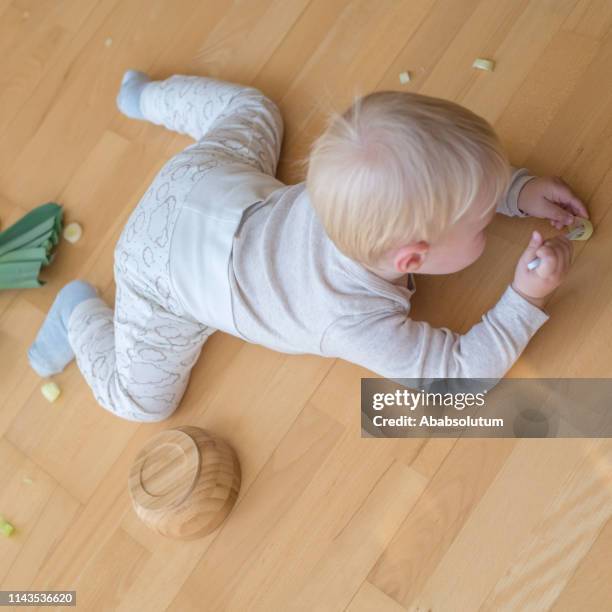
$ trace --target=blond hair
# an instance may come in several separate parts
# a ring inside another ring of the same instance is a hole
[[[463,106],[447,100],[406,92],[382,91],[356,98],[352,106],[343,113],[330,111],[325,131],[312,145],[308,162],[306,185],[313,207],[327,234],[342,253],[355,260],[374,266],[388,250],[416,240],[435,241],[469,209],[478,197],[489,204],[484,216],[503,196],[509,186],[510,168],[507,156],[498,137],[488,122]]]

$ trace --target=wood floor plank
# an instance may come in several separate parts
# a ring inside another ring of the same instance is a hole
[[[612,83],[607,79],[602,80],[601,75],[612,70],[612,34],[601,41],[598,52],[583,72],[572,94],[563,105],[548,126],[542,137],[526,159],[526,164],[538,174],[551,173],[561,173],[572,165],[584,148],[590,148],[588,139],[593,137],[593,130],[597,133],[609,120],[609,110],[612,98]],[[575,121],[576,117],[580,117],[581,121]]]
[[[27,359],[27,350],[32,340],[33,327],[41,325],[45,316],[19,294],[7,307],[0,320],[0,340],[2,347],[0,354],[0,366],[2,373],[0,404],[0,436],[6,432],[26,401],[40,382],[39,378],[31,369]]]
[[[507,460],[515,445],[513,440],[464,440],[457,442],[413,509],[368,576],[370,582],[400,604],[409,607],[433,574],[467,520]]]
[[[105,0],[96,4],[94,10],[54,62],[44,74],[30,97],[24,103],[2,134],[3,146],[0,150],[1,171],[0,176],[3,182],[3,191],[7,191],[4,185],[4,173],[36,133],[48,114],[50,109],[62,91],[66,81],[70,81],[75,69],[71,67],[80,56],[81,51],[104,21],[118,0]],[[17,204],[22,203],[29,208],[32,202],[19,191],[15,200]],[[54,190],[47,189],[41,197],[51,199],[55,196]],[[50,137],[53,142],[58,134],[51,134]],[[61,125],[70,125],[69,120]],[[27,174],[23,178],[31,175]]]
[[[3,579],[3,584],[12,589],[26,590],[31,589],[36,576],[47,558],[57,547],[61,546],[67,531],[72,528],[73,521],[82,508],[78,501],[58,485],[54,488],[37,521],[28,532],[27,538],[8,572]],[[27,487],[36,490],[41,480],[36,477],[36,470],[28,470],[22,480],[23,488]],[[20,497],[25,504],[33,493],[24,491]],[[32,476],[26,475],[32,472]]]
[[[596,612],[604,612],[609,608],[610,596],[610,585],[612,581],[612,520],[609,520],[567,584],[551,608],[552,612],[572,612],[578,609],[587,609]]]
[[[115,99],[121,76],[126,68],[128,53],[133,61],[138,61],[138,56],[147,57],[157,49],[168,45],[174,33],[197,4],[196,0],[181,0],[181,11],[163,0],[153,2],[132,0],[118,3],[83,45],[69,79],[55,90],[53,100],[35,95],[30,98],[18,118],[26,121],[26,133],[31,135],[20,147],[16,147],[0,173],[5,186],[3,191],[10,197],[18,196],[23,200],[33,202],[52,196],[63,189],[83,158],[100,137],[105,125],[116,112]],[[151,29],[142,17],[145,7],[149,12],[159,6],[159,18],[164,24],[163,28]],[[131,53],[133,37],[139,39],[138,54]],[[38,167],[37,180],[32,182],[30,173],[32,166]],[[59,69],[63,62],[56,62],[51,71]],[[34,112],[41,118],[34,122],[31,116]]]
[[[58,59],[69,45],[75,34],[82,26],[93,10],[96,4],[95,0],[75,0],[59,3],[52,0],[41,0],[31,5],[13,4],[0,18],[0,55],[3,59],[2,90],[0,97],[0,134],[12,122],[16,114],[32,95],[43,76]]]
[[[406,90],[419,92],[426,82],[452,42],[464,26],[470,22],[475,12],[481,4],[481,0],[465,0],[458,2],[451,0],[440,0],[433,3],[411,35],[407,37],[404,46],[384,73],[384,77],[376,84],[376,89],[383,89],[402,90],[397,76],[403,71],[410,70],[411,80]]]
[[[258,87],[265,85],[267,95],[281,104],[283,98],[292,87],[294,82],[300,77],[303,66],[307,65],[333,25],[347,5],[347,0],[310,0],[297,20],[291,27],[266,63],[258,72],[253,82]],[[305,118],[300,116],[296,122],[291,114],[291,120],[287,121],[287,127],[291,128]],[[283,149],[282,156],[287,158],[287,151]],[[282,109],[287,114],[286,107]]]
[[[71,529],[67,532],[60,545],[53,549],[45,559],[32,583],[32,587],[38,589],[73,589],[89,562],[103,548],[116,532],[122,516],[131,510],[126,480],[129,467],[135,455],[149,437],[164,428],[157,424],[152,424],[147,427],[140,427],[125,445],[122,453],[115,463],[107,470],[105,479],[99,484],[94,493],[74,520]],[[90,589],[86,581],[81,583],[81,594],[86,597]]]
[[[361,506],[342,531],[331,543],[319,562],[311,572],[301,590],[291,599],[293,608],[308,611],[315,609],[335,611],[344,609],[350,601],[378,557],[385,549],[399,526],[421,495],[427,484],[427,479],[412,469],[395,461],[375,485]]]
[[[0,473],[0,514],[4,519],[12,524],[15,530],[10,538],[3,537],[0,541],[0,582],[5,583],[13,565],[21,553],[29,554],[34,544],[30,539],[40,522],[48,526],[48,517],[41,517],[57,486],[55,480],[44,470],[37,466],[25,455],[3,438],[0,438],[0,463],[2,467]],[[44,541],[39,541],[39,554],[47,552]],[[25,482],[24,479],[30,479],[32,483]]]
[[[486,610],[514,609],[527,610],[549,610],[561,593],[580,562],[590,549],[603,527],[612,515],[612,442],[608,440],[598,440],[582,463],[578,466],[544,514],[544,519],[534,530],[528,543],[511,563],[510,568],[492,590],[482,606]]]
[[[193,61],[207,74],[216,77],[222,75],[223,79],[242,83],[251,84],[254,78],[275,52],[285,37],[308,6],[311,0],[295,0],[291,2],[250,2],[245,5],[235,5],[225,16],[223,22],[225,28],[217,27],[197,51]]]
[[[331,455],[296,505],[279,521],[279,531],[271,537],[262,554],[262,561],[250,571],[249,581],[231,598],[239,607],[247,601],[253,601],[253,608],[260,610],[278,609],[285,602],[293,602],[300,589],[305,587],[310,575],[320,563],[325,563],[326,550],[333,549],[333,544],[345,530],[349,521],[362,506],[367,496],[383,473],[389,469],[390,462],[387,450],[382,445],[368,452],[368,463],[352,464],[348,458],[366,452],[368,440],[357,440],[352,436],[345,436],[339,444],[335,453]]]
[[[27,213],[27,210],[10,201],[0,193],[0,231],[4,231],[19,219]],[[11,290],[7,289],[0,291],[0,322],[3,315],[11,304],[21,293],[17,290]],[[0,387],[0,390],[4,391],[3,387]],[[5,378],[9,381],[9,376]]]
[[[561,29],[555,34],[522,83],[515,91],[508,105],[495,122],[495,128],[502,139],[512,162],[518,166],[523,165],[567,99],[576,91],[584,72],[595,57],[599,48],[599,42],[591,38]],[[525,121],[525,117],[530,117],[530,122]]]
[[[394,600],[366,580],[362,585],[346,609],[349,612],[370,612],[373,610],[380,612],[404,612],[405,608],[401,606]]]
[[[524,547],[533,528],[540,522],[552,496],[556,496],[565,484],[568,472],[572,472],[592,450],[593,441],[577,439],[548,440],[546,451],[538,440],[521,440],[468,518],[422,589],[410,603],[417,607],[448,610],[474,610],[482,606],[489,592],[500,579],[519,550]],[[573,536],[567,535],[566,544]]]
[[[513,93],[525,79],[531,67],[546,48],[569,14],[574,4],[572,0],[563,0],[552,3],[544,3],[532,0],[514,22],[507,35],[500,42],[495,55],[499,58],[498,67],[492,75],[478,71],[478,79],[458,101],[480,114],[492,122],[496,121],[506,107]],[[483,77],[494,75],[504,79],[483,79]],[[513,60],[504,61],[505,57]]]
[[[604,37],[612,25],[612,4],[604,0],[580,0],[575,6],[564,24],[564,29],[580,34],[598,39]]]
[[[110,609],[116,609],[133,582],[140,573],[148,560],[150,553],[121,529],[115,529],[106,543],[90,560],[80,578],[74,586],[78,594],[78,605],[87,610],[104,612]],[[79,589],[81,582],[88,585],[87,590]]]

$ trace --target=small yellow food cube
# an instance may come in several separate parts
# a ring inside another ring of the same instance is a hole
[[[405,71],[399,74],[399,80],[401,84],[405,84],[409,82],[410,82],[411,78],[410,73],[406,71]]]
[[[44,384],[41,388],[41,392],[44,397],[50,402],[54,402],[58,398],[61,393],[59,386],[54,382],[49,382]]]
[[[495,62],[491,60],[483,58],[478,58],[473,61],[472,67],[478,69],[486,71],[493,71],[495,67]]]
[[[65,227],[63,232],[63,236],[68,242],[74,243],[78,241],[81,237],[82,233],[82,229],[80,225],[76,222],[72,222]]]
[[[8,537],[14,532],[14,528],[13,525],[6,521],[2,519],[0,521],[0,531],[4,536]]]

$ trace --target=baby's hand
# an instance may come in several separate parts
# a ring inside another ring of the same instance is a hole
[[[531,216],[550,220],[551,225],[558,230],[574,222],[574,216],[588,218],[588,212],[583,203],[573,192],[561,177],[539,177],[528,181],[520,191],[518,199],[518,208]]]
[[[562,283],[570,267],[572,251],[573,247],[569,239],[564,235],[558,236],[545,242],[539,232],[534,230],[530,243],[518,262],[512,286],[517,292],[534,305],[540,308],[544,306],[547,297]],[[538,256],[542,262],[533,270],[529,270],[527,264]]]

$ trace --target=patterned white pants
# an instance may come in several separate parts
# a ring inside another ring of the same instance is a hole
[[[68,327],[68,335],[78,366],[99,404],[120,417],[133,421],[150,422],[165,419],[176,409],[186,389],[191,371],[207,338],[216,330],[186,314],[172,293],[169,278],[169,248],[175,223],[185,197],[199,181],[206,181],[207,172],[224,164],[249,163],[257,171],[275,175],[282,136],[282,121],[278,108],[257,89],[203,77],[175,75],[163,81],[150,82],[144,89],[141,101],[142,112],[149,121],[194,138],[197,142],[174,157],[162,168],[132,213],[117,243],[114,256],[116,298],[114,311],[100,298],[89,299],[79,304],[72,313]],[[205,279],[193,279],[202,284],[202,290],[206,290]]]

